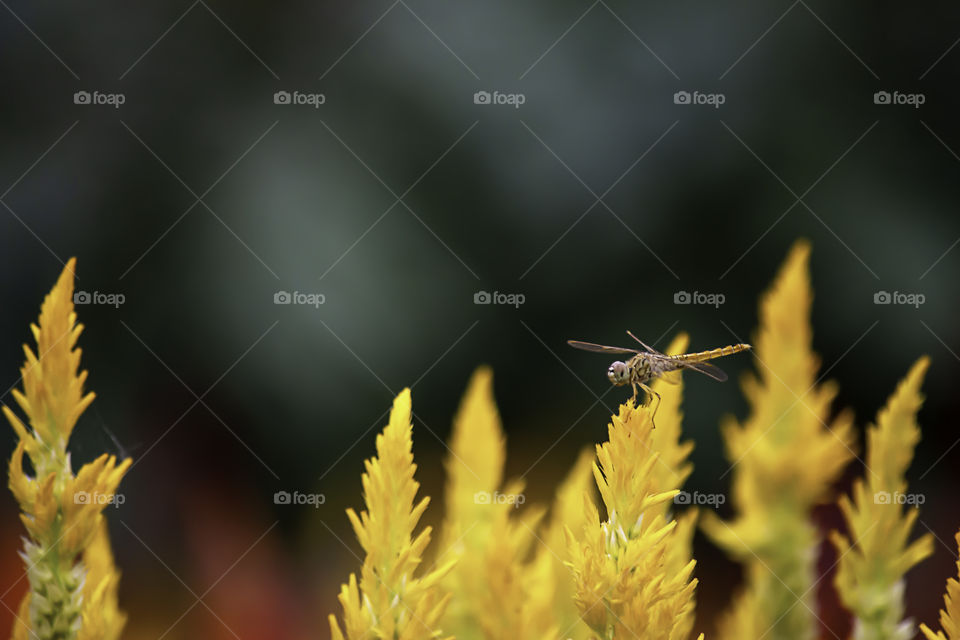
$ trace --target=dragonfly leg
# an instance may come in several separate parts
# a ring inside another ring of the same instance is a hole
[[[653,420],[662,400],[660,394],[647,385],[643,383],[638,383],[641,388],[645,391],[652,400],[655,395],[657,401],[656,405],[653,409],[651,416],[651,422]]]

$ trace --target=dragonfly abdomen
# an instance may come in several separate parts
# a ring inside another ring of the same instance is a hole
[[[736,344],[710,350],[693,353],[672,356],[673,359],[682,362],[702,362],[748,350],[752,347],[748,344]]]

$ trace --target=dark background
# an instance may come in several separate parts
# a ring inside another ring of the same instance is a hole
[[[628,328],[663,347],[677,330],[689,331],[696,350],[749,339],[756,324],[756,301],[798,236],[813,242],[814,344],[841,390],[837,405],[851,407],[865,426],[919,354],[933,356],[911,489],[927,496],[917,529],[936,532],[936,553],[908,579],[909,614],[933,624],[947,575],[955,575],[957,397],[954,386],[960,368],[956,297],[960,130],[957,126],[960,12],[951,4],[788,2],[765,3],[481,2],[249,3],[69,3],[2,0],[0,10],[3,145],[0,149],[1,369],[12,387],[39,304],[69,256],[79,257],[77,289],[125,295],[123,306],[79,306],[89,387],[99,395],[74,432],[75,467],[106,450],[136,458],[121,488],[128,501],[110,516],[131,638],[325,638],[338,586],[361,562],[343,507],[361,505],[360,473],[395,392],[414,383],[415,449],[423,491],[435,499],[427,521],[441,518],[443,442],[470,372],[480,363],[492,364],[509,446],[508,474],[527,476],[529,498],[547,500],[580,448],[603,439],[608,414],[622,398],[603,378],[608,359],[568,349],[567,337],[620,345]],[[752,364],[741,356],[722,363],[734,382],[689,381],[685,430],[697,443],[690,489],[725,492],[729,478],[717,426],[722,415],[746,413],[735,379]],[[738,570],[698,536],[700,627],[708,631],[738,578]],[[3,496],[3,602],[13,609],[22,593],[14,503]],[[327,496],[318,510],[273,505],[273,492],[294,489]],[[676,291],[723,293],[722,307],[674,305]],[[521,307],[472,304],[479,290],[524,294]],[[925,294],[921,307],[873,304],[880,290]],[[324,294],[322,307],[273,304],[280,290]],[[721,107],[674,104],[676,91],[724,94]],[[123,106],[73,104],[80,90],[124,94]],[[473,103],[480,90],[524,94],[522,107]],[[840,637],[847,627],[825,579],[823,617]],[[280,90],[324,94],[321,107],[273,103]],[[923,94],[923,106],[876,105],[875,91]],[[838,524],[834,509],[816,512],[824,529]],[[13,432],[0,445],[4,457],[13,449]]]

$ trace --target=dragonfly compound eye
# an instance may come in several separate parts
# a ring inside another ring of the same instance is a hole
[[[625,363],[617,361],[611,365],[608,370],[608,377],[611,382],[616,385],[620,385],[625,382],[627,369]]]

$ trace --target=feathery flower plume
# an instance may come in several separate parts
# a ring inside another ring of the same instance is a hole
[[[352,508],[346,511],[365,554],[359,585],[355,574],[351,574],[347,584],[342,585],[338,598],[343,608],[343,631],[333,613],[328,616],[333,640],[371,640],[389,638],[399,640],[424,640],[443,637],[440,628],[440,619],[449,601],[449,594],[444,594],[438,583],[453,565],[452,560],[418,578],[414,575],[430,542],[431,528],[427,526],[414,538],[414,531],[429,502],[428,496],[414,504],[420,484],[413,478],[416,471],[412,451],[411,397],[409,389],[404,389],[394,401],[388,424],[376,440],[377,457],[367,460],[362,478],[363,492],[367,509],[358,516]]]
[[[454,595],[443,626],[461,640],[511,640],[515,638],[554,638],[559,631],[553,615],[554,589],[536,569],[535,560],[530,559],[538,525],[545,512],[540,507],[517,508],[524,500],[522,482],[513,481],[502,487],[505,441],[492,390],[492,371],[482,366],[473,375],[454,422],[449,455],[445,463],[447,482],[443,553],[457,559],[457,563],[443,583]]]
[[[951,578],[947,582],[947,588],[944,598],[944,608],[940,613],[940,623],[943,630],[935,633],[925,624],[920,624],[920,629],[927,640],[960,640],[960,583],[957,579]],[[960,531],[955,536],[956,543],[960,549]],[[960,560],[957,564],[958,574],[960,574]]]
[[[652,387],[660,396],[660,403],[657,409],[656,424],[652,438],[653,449],[660,454],[661,463],[655,466],[653,472],[658,477],[657,485],[664,488],[680,489],[693,471],[693,467],[688,458],[694,447],[693,441],[681,442],[683,415],[682,408],[683,394],[682,369],[654,381]],[[693,559],[692,541],[699,515],[698,508],[690,508],[676,518],[677,526],[667,553],[667,572],[680,573]],[[694,624],[696,597],[691,595],[691,604],[677,621],[676,638],[687,638]],[[689,336],[685,333],[679,333],[664,352],[669,355],[686,353],[689,344]],[[653,509],[652,513],[669,517],[671,503],[662,503]]]
[[[587,447],[581,452],[567,476],[558,487],[551,510],[549,521],[544,528],[531,571],[535,574],[537,583],[552,591],[553,615],[562,640],[588,640],[591,636],[591,631],[581,619],[578,609],[573,605],[576,588],[572,572],[566,564],[567,552],[565,529],[580,531],[587,522],[583,506],[585,494],[591,502],[595,502],[593,477],[592,473],[594,452]]]
[[[23,552],[30,587],[22,602],[12,632],[13,640],[88,640],[112,640],[119,638],[126,618],[116,606],[119,574],[113,564],[102,510],[113,501],[117,486],[132,461],[128,459],[118,465],[114,456],[102,455],[73,474],[67,444],[79,417],[94,399],[94,394],[82,392],[88,372],[78,372],[81,350],[75,346],[83,327],[77,323],[73,300],[75,259],[70,260],[42,305],[38,324],[30,326],[38,347],[36,353],[24,344],[25,363],[21,370],[23,390],[13,390],[13,396],[27,418],[27,425],[6,405],[1,409],[20,439],[9,464],[9,486],[22,511],[21,519],[28,533]],[[34,476],[24,471],[24,453],[29,459]]]
[[[905,475],[920,437],[916,416],[923,400],[919,390],[930,360],[924,357],[916,362],[877,417],[877,425],[868,429],[865,479],[859,479],[854,483],[852,500],[842,495],[839,503],[854,543],[836,531],[831,537],[840,556],[835,582],[843,603],[855,616],[854,638],[858,640],[911,640],[916,631],[912,620],[904,620],[904,573],[932,553],[933,538],[929,533],[909,544],[908,538],[920,511],[915,506],[905,512],[900,496],[905,496],[907,487]]]
[[[678,532],[676,521],[669,520],[669,503],[679,492],[678,488],[689,471],[685,461],[690,446],[679,445],[679,394],[675,398],[665,398],[657,415],[664,433],[655,433],[650,406],[637,407],[630,403],[622,405],[608,428],[609,440],[596,448],[598,462],[593,466],[594,477],[607,514],[603,521],[596,505],[586,495],[583,502],[587,520],[578,533],[567,527],[570,562],[576,586],[575,600],[584,621],[599,639],[679,640],[686,637],[692,624],[694,591],[697,581],[691,577],[695,562],[691,559],[678,567],[676,547],[683,549],[686,543]]]
[[[702,526],[713,541],[746,566],[746,589],[735,600],[733,610],[720,625],[720,637],[732,640],[766,637],[782,640],[811,640],[816,630],[812,590],[818,539],[809,517],[812,507],[828,498],[829,489],[853,455],[854,440],[851,415],[843,413],[828,426],[830,406],[838,390],[833,383],[817,384],[818,359],[812,351],[810,313],[812,294],[808,274],[809,244],[799,241],[791,251],[771,290],[760,301],[760,326],[753,344],[759,375],[745,379],[743,389],[752,411],[744,423],[729,419],[723,430],[728,457],[733,464],[732,503],[738,515],[729,523],[708,512]]]

